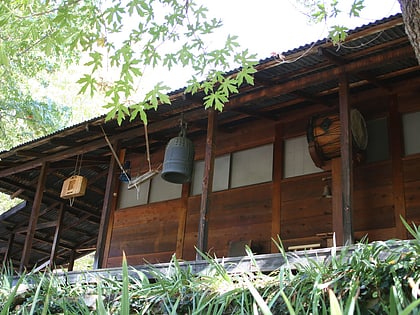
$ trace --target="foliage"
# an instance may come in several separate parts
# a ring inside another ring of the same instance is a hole
[[[148,274],[152,281],[142,272],[128,266],[124,258],[121,276],[100,278],[96,283],[80,283],[66,284],[64,278],[52,273],[22,275],[19,279],[21,286],[11,284],[14,276],[4,267],[0,282],[0,308],[3,314],[88,314],[94,313],[103,314],[274,314],[415,314],[420,311],[420,274],[419,239],[404,242],[390,241],[358,244],[352,247],[347,247],[337,256],[333,247],[330,259],[323,261],[315,259],[298,259],[291,253],[286,253],[280,247],[285,263],[272,273],[266,274],[257,270],[252,272],[229,272],[227,266],[219,260],[203,255],[209,266],[199,274],[194,274],[190,265],[182,265],[174,256],[166,273],[150,267]],[[248,251],[251,261],[253,260],[252,252]]]
[[[320,0],[295,0],[296,4],[302,12],[308,16],[309,20],[315,23],[324,23],[328,25],[329,32],[328,36],[334,44],[339,44],[344,41],[347,35],[348,28],[344,26],[340,20],[343,16],[354,17],[360,17],[361,12],[365,7],[365,0],[355,0],[351,2],[346,2],[342,0],[330,0],[326,1]]]
[[[247,50],[241,51],[236,36],[229,36],[218,48],[211,47],[206,40],[222,25],[221,21],[207,16],[207,9],[192,0],[181,1],[169,0],[86,1],[38,0],[29,1],[5,0],[0,5],[0,67],[5,75],[2,81],[11,83],[20,81],[13,74],[18,73],[20,78],[37,76],[43,70],[54,71],[60,63],[70,64],[84,56],[83,63],[90,71],[80,74],[78,81],[81,93],[95,94],[99,92],[105,93],[107,100],[108,119],[116,117],[120,123],[128,114],[133,119],[139,116],[146,122],[145,109],[157,109],[158,104],[171,103],[167,94],[169,87],[159,81],[147,91],[141,91],[146,82],[141,80],[147,68],[164,68],[170,71],[186,68],[193,73],[185,92],[194,93],[202,89],[208,94],[204,101],[205,107],[214,107],[221,110],[231,94],[237,92],[242,84],[253,84],[255,58]],[[225,77],[220,74],[234,65],[241,66],[238,75]]]
[[[48,44],[51,51],[55,49],[49,40],[50,36],[53,32],[46,24],[42,18],[34,19],[27,12],[34,12],[39,8],[35,2],[9,1],[0,1],[0,134],[0,150],[4,150],[21,143],[54,131],[64,126],[68,120],[69,114],[69,109],[58,105],[49,99],[41,100],[34,98],[30,86],[30,80],[36,80],[45,85],[49,84],[46,77],[57,69],[62,61],[61,59],[50,58],[51,54],[46,53]]]

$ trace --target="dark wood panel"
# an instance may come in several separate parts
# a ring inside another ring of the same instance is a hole
[[[332,216],[321,215],[323,216],[318,216],[308,217],[304,219],[299,218],[292,220],[285,220],[281,222],[281,239],[284,240],[305,237],[314,237],[316,234],[321,233],[332,232]]]
[[[156,237],[151,236],[147,238],[137,239],[133,239],[115,242],[113,246],[110,251],[110,257],[122,256],[123,251],[126,253],[127,257],[130,256],[140,254],[146,254],[165,251],[171,251],[175,252],[176,244],[176,234],[172,233],[164,236]]]
[[[157,235],[172,233],[178,228],[178,220],[164,220],[162,219],[158,222],[153,222],[136,225],[132,225],[124,228],[118,228],[113,230],[113,241],[118,242],[122,240],[131,239],[139,239],[148,238],[152,234],[154,238]]]
[[[393,195],[392,186],[387,186],[379,187],[373,186],[368,189],[362,190],[354,190],[354,199],[353,206],[354,212],[356,212],[360,215],[365,212],[368,216],[370,213],[370,209],[377,207],[389,206],[393,206]]]
[[[170,252],[172,253],[176,251],[176,245],[180,210],[181,204],[179,200],[172,200],[164,202],[157,203],[120,210],[115,213],[114,226],[109,255],[109,260],[108,264],[111,265],[116,261],[120,261],[123,251],[126,253],[128,261],[135,261],[140,264],[142,257],[149,257],[161,252]]]
[[[114,229],[123,228],[130,226],[135,226],[140,224],[144,224],[148,222],[154,222],[157,220],[177,220],[179,214],[178,213],[179,208],[182,206],[180,200],[172,200],[168,201],[139,206],[118,210],[115,214],[114,223]]]
[[[420,181],[420,156],[417,158],[413,158],[407,159],[403,161],[403,173],[404,181],[407,182],[416,181]]]
[[[139,255],[134,255],[127,257],[127,263],[132,266],[141,265],[149,263],[153,264],[156,263],[169,262],[174,252],[170,251],[166,252],[162,252],[149,254]],[[118,257],[113,257],[108,259],[108,268],[116,267],[120,267],[122,263],[122,257],[120,256]]]
[[[384,162],[367,164],[363,164],[355,167],[354,176],[354,190],[361,190],[370,189],[371,187],[386,186],[392,186],[392,170],[391,161]]]
[[[407,219],[410,223],[415,221],[416,225],[420,223],[420,181],[411,181],[404,184],[405,192],[406,207],[407,215]]]
[[[281,221],[285,220],[302,219],[309,218],[315,216],[320,216],[324,215],[328,216],[332,215],[331,204],[332,199],[328,198],[323,198],[319,196],[317,197],[307,198],[305,199],[288,201],[282,203]]]
[[[359,230],[355,230],[355,234],[354,232],[356,242],[357,241],[359,241],[363,238],[367,237],[369,242],[374,241],[391,239],[396,237],[396,229],[394,228],[385,228],[383,229],[379,229]]]
[[[261,184],[213,193],[211,201],[211,207],[208,216],[209,223],[208,242],[209,250],[219,256],[227,256],[229,241],[251,239],[260,252],[269,252],[270,237],[271,229],[271,205],[272,183]],[[188,215],[186,227],[184,254],[185,259],[192,259],[195,254],[194,246],[196,245],[197,235],[199,198],[195,196],[188,199]]]
[[[394,213],[393,206],[391,203],[390,205],[365,208],[361,209],[354,209],[353,217],[354,229],[357,230],[367,230],[372,229],[391,228],[395,227],[395,219]]]
[[[292,200],[303,200],[309,198],[316,198],[322,196],[323,190],[325,183],[322,179],[324,177],[331,176],[327,173],[319,173],[317,174],[307,175],[289,179],[283,181],[281,187],[282,194],[281,197],[282,203]]]

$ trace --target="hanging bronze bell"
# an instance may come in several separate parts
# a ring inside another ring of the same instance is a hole
[[[161,176],[164,180],[173,183],[178,184],[182,184],[191,181],[194,157],[194,147],[192,141],[186,137],[186,131],[183,126],[181,132],[179,136],[171,139],[168,143],[166,147],[163,166]]]

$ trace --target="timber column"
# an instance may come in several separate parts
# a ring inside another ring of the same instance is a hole
[[[47,162],[43,162],[41,168],[32,208],[29,222],[26,234],[25,242],[20,263],[19,272],[23,272],[28,265],[29,264],[32,245],[36,229],[38,217],[39,217],[40,208],[43,196],[49,163]]]
[[[215,142],[217,119],[217,114],[214,108],[209,108],[208,121],[205,154],[204,167],[204,171],[202,185],[202,191],[200,209],[199,225],[198,229],[197,246],[198,250],[204,253],[207,251],[208,231],[208,224],[207,215],[209,211],[210,205],[214,172]],[[196,252],[196,260],[201,260],[202,258],[200,254]]]
[[[353,173],[352,150],[352,139],[350,123],[349,89],[349,84],[347,75],[343,69],[339,76],[339,105],[341,128],[340,148],[341,158],[341,187],[342,203],[343,245],[348,245],[353,243],[352,208]]]

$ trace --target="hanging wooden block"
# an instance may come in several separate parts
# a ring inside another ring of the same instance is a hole
[[[63,182],[62,190],[60,196],[61,198],[65,199],[69,199],[75,197],[83,196],[85,193],[87,185],[87,178],[78,175],[74,175],[67,179]]]

